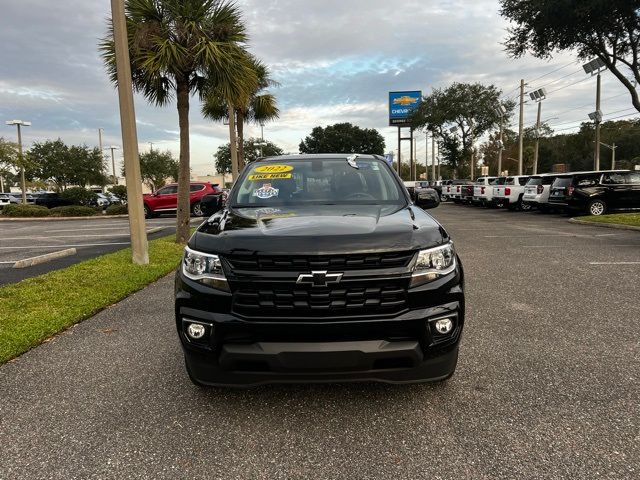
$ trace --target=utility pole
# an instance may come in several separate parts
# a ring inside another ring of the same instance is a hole
[[[502,159],[504,147],[504,115],[501,116],[500,125],[499,143],[498,160],[498,176],[500,176],[502,172]]]
[[[149,261],[148,244],[143,207],[143,199],[134,104],[126,22],[124,0],[111,0],[112,19],[115,50],[121,126],[128,204],[129,221],[133,262],[138,265],[147,265]]]
[[[601,145],[606,147],[612,150],[611,165],[611,169],[615,171],[616,157],[616,149],[619,147],[614,143],[611,144],[613,145],[609,145],[605,143],[601,142]]]
[[[413,149],[414,138],[413,137],[413,128],[410,128],[410,165],[409,180],[415,180],[414,175],[415,164],[414,166],[415,161]]]
[[[523,165],[524,143],[524,98],[525,82],[522,78],[520,88],[520,103],[519,126],[519,146],[518,169],[518,175],[523,175]]]
[[[261,121],[260,123],[261,131],[260,154],[261,159],[264,155],[263,156],[264,137],[264,122]]]
[[[6,121],[6,125],[17,125],[18,147],[18,157],[20,165],[21,187],[22,199],[22,203],[26,205],[26,186],[24,166],[23,151],[21,128],[23,126],[31,126],[31,122],[19,120],[13,120],[9,121]]]
[[[150,148],[150,153],[153,153],[153,142],[149,142]]]

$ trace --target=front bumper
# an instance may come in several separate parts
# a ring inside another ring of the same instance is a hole
[[[210,308],[203,308],[202,287],[176,274],[176,323],[188,371],[195,381],[204,385],[247,387],[273,383],[309,383],[371,381],[389,383],[409,383],[443,380],[455,371],[464,323],[463,273],[461,269],[450,277],[409,290],[409,308],[393,316],[385,317],[349,319],[331,318],[296,319],[292,318],[264,319],[244,318],[229,312],[230,294],[208,292]],[[205,324],[207,333],[202,341],[192,341],[185,332],[190,323]],[[441,318],[453,318],[454,329],[448,335],[439,335],[434,329],[434,321]],[[425,301],[422,307],[415,304],[421,296]]]

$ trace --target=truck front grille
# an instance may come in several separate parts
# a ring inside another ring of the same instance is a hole
[[[248,283],[237,284],[234,289],[233,308],[235,313],[245,316],[271,318],[278,319],[284,317],[324,317],[388,315],[405,310],[407,301],[407,279],[379,280],[348,282],[329,287],[316,287],[293,284],[274,284],[265,282],[261,287],[260,282]]]

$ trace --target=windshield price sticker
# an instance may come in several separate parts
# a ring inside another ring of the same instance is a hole
[[[253,196],[257,197],[261,199],[268,199],[273,197],[277,197],[279,194],[279,189],[274,188],[271,184],[264,184],[260,189],[254,189]]]
[[[274,180],[279,179],[292,179],[292,173],[264,173],[262,174],[250,175],[248,179],[251,181]]]
[[[260,173],[280,173],[291,172],[295,169],[290,165],[265,165],[263,166],[256,167],[255,172]]]

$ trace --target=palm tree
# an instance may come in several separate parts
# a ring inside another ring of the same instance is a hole
[[[274,95],[264,91],[269,87],[280,85],[272,79],[268,67],[252,55],[249,59],[257,78],[257,84],[247,98],[230,98],[221,93],[219,89],[214,88],[205,96],[202,108],[203,116],[212,120],[217,121],[229,119],[231,127],[234,123],[234,116],[237,123],[237,138],[234,143],[235,130],[230,128],[230,138],[232,151],[237,144],[237,163],[239,168],[244,167],[244,122],[262,123],[274,120],[279,117],[279,109]],[[233,110],[235,115],[230,114]]]
[[[164,107],[176,97],[180,136],[180,152],[178,182],[177,243],[186,243],[189,236],[190,207],[189,202],[190,167],[189,124],[189,104],[191,94],[203,95],[206,85],[214,85],[227,96],[242,96],[249,80],[257,81],[255,73],[246,60],[247,56],[244,46],[247,37],[239,9],[227,0],[127,0],[125,9],[133,84],[136,91],[141,92],[150,103]],[[108,35],[100,41],[100,51],[113,83],[117,83],[113,29],[110,21]]]

